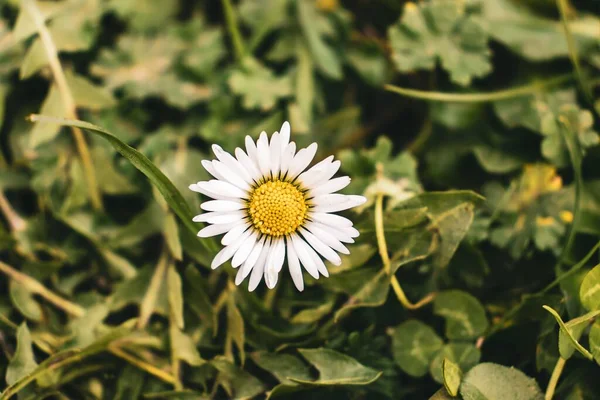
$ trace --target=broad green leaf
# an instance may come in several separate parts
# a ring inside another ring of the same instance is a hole
[[[410,320],[403,323],[394,329],[392,336],[392,348],[394,359],[403,371],[414,377],[421,377],[427,374],[430,364],[436,355],[443,347],[443,341],[432,328],[418,320]]]
[[[62,124],[69,126],[75,126],[89,131],[100,136],[110,142],[111,145],[135,167],[148,177],[151,182],[161,193],[171,208],[178,216],[187,228],[194,233],[198,232],[198,228],[192,221],[193,216],[187,204],[180,193],[156,166],[146,157],[133,148],[122,142],[111,133],[101,128],[87,122],[57,118],[38,116],[32,116],[30,120],[46,123]],[[213,241],[199,240],[208,252],[214,251]]]
[[[474,78],[479,78],[488,74],[492,69],[490,58],[491,53],[487,44],[488,39],[486,33],[469,13],[464,2],[456,2],[452,0],[423,1],[417,4],[410,2],[405,4],[403,13],[399,21],[388,30],[388,34],[392,51],[392,59],[397,69],[402,72],[409,72],[419,69],[433,69],[438,61],[449,74],[452,81],[463,86],[469,85]]]
[[[102,323],[109,314],[109,308],[107,304],[103,303],[98,303],[93,306],[86,309],[86,313],[81,317],[73,320],[69,323],[69,327],[73,336],[66,348],[82,348],[90,345],[96,341],[101,333],[105,333],[105,329],[103,329]]]
[[[445,357],[442,363],[443,376],[443,380],[444,386],[448,392],[452,397],[457,397],[462,377],[462,372],[459,366]]]
[[[442,387],[432,396],[428,399],[431,400],[452,400],[453,398],[448,392],[446,388]]]
[[[198,392],[191,390],[180,390],[176,391],[165,391],[161,392],[145,393],[143,396],[144,399],[158,399],[163,400],[167,399],[172,400],[209,400],[212,398],[208,395],[204,395]]]
[[[488,322],[485,311],[478,299],[465,292],[457,290],[450,290],[439,293],[436,297],[434,303],[434,313],[443,317],[446,319],[446,337],[450,339],[464,340],[477,338],[485,332],[488,326]]]
[[[110,308],[112,312],[120,309],[127,305],[132,304],[140,305],[143,300],[151,280],[154,273],[155,266],[149,265],[137,271],[137,275],[120,283],[114,290],[110,298]],[[166,316],[169,314],[168,293],[166,285],[162,285],[157,295],[154,307],[154,312]]]
[[[43,314],[41,306],[34,297],[30,290],[17,281],[11,280],[9,284],[9,288],[10,298],[13,304],[24,317],[35,322],[39,322],[43,319]]]
[[[279,99],[289,97],[292,93],[292,83],[289,76],[277,77],[266,67],[262,65],[253,58],[245,58],[243,67],[233,72],[229,78],[228,83],[232,91],[243,98],[242,103],[245,109],[251,109],[258,108],[262,111],[269,111],[274,107]]]
[[[309,368],[305,363],[298,358],[289,354],[283,354],[271,353],[263,351],[251,354],[252,359],[258,366],[274,375],[282,384],[289,385],[298,385],[294,381],[290,380],[292,378],[305,381],[310,381],[312,378]]]
[[[439,247],[434,257],[436,264],[440,267],[446,267],[472,224],[474,216],[474,207],[473,203],[465,203],[439,214],[435,215],[432,219],[428,229],[439,233],[440,239]]]
[[[219,377],[220,377],[219,382],[227,392],[230,399],[249,399],[265,391],[265,388],[261,382],[255,377],[249,373],[233,364],[221,357],[217,357],[210,363],[220,372]]]
[[[293,378],[289,378],[294,382],[310,385],[320,386],[343,385],[367,385],[375,381],[380,377],[382,373],[365,366],[354,359],[346,355],[330,349],[322,348],[314,349],[298,349],[301,355],[311,363],[319,372],[319,377],[316,381]]]
[[[438,383],[445,383],[444,368],[444,361],[448,361],[457,365],[458,368],[464,372],[467,372],[480,361],[481,354],[480,350],[473,344],[469,343],[452,342],[445,345],[432,361],[429,368],[431,375]]]
[[[593,355],[578,342],[579,338],[589,323],[590,319],[600,314],[600,310],[588,313],[584,316],[574,320],[569,327],[564,323],[561,317],[555,310],[548,306],[544,305],[543,308],[550,313],[556,320],[560,327],[559,346],[560,356],[568,360],[575,350],[579,351],[584,357],[593,360]]]
[[[340,61],[338,57],[331,46],[323,40],[320,34],[320,30],[316,25],[320,19],[314,3],[308,2],[300,1],[296,2],[299,21],[300,25],[313,59],[320,71],[329,78],[338,80],[343,77],[343,73]]]
[[[21,379],[34,371],[38,365],[35,360],[33,352],[31,335],[26,323],[22,323],[17,330],[16,335],[17,343],[15,352],[8,365],[6,372],[6,383],[9,385],[13,385]]]
[[[464,400],[494,400],[499,399],[526,400],[543,400],[544,397],[535,380],[529,377],[519,370],[491,363],[483,363],[474,367],[464,376],[460,389],[460,394]]]
[[[600,309],[600,264],[594,267],[586,274],[580,287],[580,292],[579,294],[581,302],[588,310],[593,311]]]
[[[124,19],[134,31],[148,32],[159,28],[170,22],[169,20],[176,15],[178,9],[176,0],[167,0],[157,3],[151,0],[109,0],[107,6],[108,8],[116,13],[120,17]]]
[[[206,362],[201,357],[196,345],[191,337],[182,331],[177,327],[175,327],[170,331],[173,336],[171,339],[172,343],[173,355],[176,359],[184,361],[191,366],[199,366],[204,364]]]

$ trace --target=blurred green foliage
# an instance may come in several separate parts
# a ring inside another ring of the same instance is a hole
[[[249,398],[320,399],[528,399],[600,399],[597,376],[600,359],[600,269],[597,251],[600,232],[599,112],[600,2],[576,0],[425,0],[413,2],[382,0],[58,0],[54,1],[8,0],[0,3],[0,344],[1,399],[245,399]],[[232,152],[248,136],[278,130],[284,120],[291,121],[293,139],[302,147],[316,140],[320,158],[334,153],[353,182],[345,191],[367,196],[367,203],[349,215],[362,234],[338,267],[328,265],[331,276],[317,281],[308,277],[302,294],[285,278],[273,292],[263,287],[252,293],[232,284],[230,266],[209,270],[217,243],[196,238],[191,216],[199,210],[200,198],[186,186],[209,177],[200,165],[214,142]],[[27,122],[28,114],[90,121],[101,129],[88,124]]]

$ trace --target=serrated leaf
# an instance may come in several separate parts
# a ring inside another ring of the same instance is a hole
[[[348,385],[367,385],[378,379],[382,373],[374,370],[361,364],[354,359],[346,355],[330,349],[321,348],[315,349],[298,349],[301,355],[311,363],[319,372],[319,377],[316,381],[290,378],[292,381],[308,385],[323,386]]]
[[[434,314],[442,316],[446,319],[446,337],[450,339],[464,340],[477,338],[485,332],[488,326],[488,322],[485,311],[478,299],[467,293],[459,290],[450,290],[439,293],[434,300]]]
[[[460,388],[460,394],[464,400],[486,400],[501,399],[526,400],[543,400],[544,397],[535,380],[529,377],[519,370],[491,363],[482,363],[473,368],[465,375]]]
[[[252,58],[245,58],[243,68],[234,71],[228,79],[228,83],[233,93],[242,96],[242,103],[245,109],[251,109],[258,108],[262,111],[269,111],[274,107],[279,99],[289,97],[292,93],[292,83],[289,76],[276,77],[270,70]]]
[[[414,377],[421,377],[427,374],[429,367],[435,356],[443,347],[443,341],[431,327],[417,320],[410,320],[403,323],[394,329],[392,336],[392,350],[394,359],[403,371]]]
[[[492,69],[490,61],[490,51],[487,45],[487,34],[467,11],[465,3],[451,0],[440,0],[417,3],[406,3],[403,14],[398,22],[388,30],[388,34],[392,51],[392,59],[397,69],[402,72],[410,72],[416,69],[434,69],[437,60],[449,74],[452,81],[461,85],[466,86],[470,84],[473,78],[478,78],[487,75]]]

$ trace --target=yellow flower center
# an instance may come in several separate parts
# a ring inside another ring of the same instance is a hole
[[[266,182],[255,188],[250,197],[249,210],[250,218],[256,229],[264,234],[277,237],[289,234],[297,230],[300,225],[304,222],[308,208],[305,201],[303,193],[295,186],[288,182],[276,180]]]

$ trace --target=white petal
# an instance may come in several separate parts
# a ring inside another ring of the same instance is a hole
[[[308,198],[319,196],[336,192],[346,187],[351,181],[350,177],[344,176],[345,177],[340,177],[329,180],[315,187],[308,192]]]
[[[279,173],[281,164],[281,157],[282,153],[279,133],[276,132],[272,135],[269,149],[270,153],[270,169],[273,177],[277,177]]]
[[[250,186],[246,180],[242,179],[241,175],[222,162],[215,160],[212,163],[214,168],[220,175],[224,177],[225,180],[239,188],[245,191],[250,190]]]
[[[266,261],[264,274],[265,282],[268,288],[270,289],[274,288],[278,280],[278,274],[283,266],[283,262],[285,258],[285,244],[283,238],[276,239],[272,247],[271,252],[269,256]]]
[[[315,226],[326,232],[334,237],[341,242],[346,243],[355,243],[351,236],[344,232],[337,228],[333,226],[329,225],[325,225],[319,222],[313,221],[306,225],[308,229],[312,231],[314,229],[311,227]]]
[[[281,167],[281,176],[284,176],[288,171],[289,167],[291,164],[294,157],[295,152],[296,148],[296,144],[293,142],[289,144],[288,144],[284,151],[282,152]]]
[[[328,181],[332,178],[339,169],[341,165],[341,161],[337,160],[327,165],[324,171],[318,174],[316,173],[309,178],[305,178],[305,185],[312,188],[320,185]]]
[[[290,236],[297,255],[302,264],[306,270],[313,278],[318,279],[319,275],[316,265],[311,257],[308,252],[308,246],[302,239],[297,236],[298,235],[294,233],[290,235]]]
[[[245,143],[247,155],[254,164],[257,170],[260,170],[258,162],[258,157],[256,144],[255,143],[250,136],[247,135],[245,138]]]
[[[366,202],[366,198],[362,196],[354,195],[332,194],[325,194],[327,195],[317,196],[310,201],[314,204],[313,212],[337,212],[358,206]]]
[[[312,247],[315,250],[322,256],[333,264],[339,266],[341,263],[341,259],[337,253],[328,246],[321,241],[311,233],[304,229],[299,230],[305,239]]]
[[[266,177],[270,175],[270,154],[268,140],[266,132],[263,131],[261,134],[257,143],[257,154],[259,169],[263,176]]]
[[[211,200],[213,201],[208,201],[201,204],[201,208],[206,211],[233,211],[240,210],[246,208],[246,205],[240,201],[220,200]]]
[[[312,223],[307,223],[306,226],[307,229],[320,240],[328,246],[339,252],[343,254],[350,254],[349,250],[333,235],[329,233]]]
[[[255,245],[250,254],[246,260],[240,268],[239,282],[238,280],[238,276],[236,276],[236,285],[239,285],[249,274],[252,270],[255,265],[262,255],[265,245],[266,236],[263,236]]]
[[[298,236],[298,238],[295,244],[300,244],[300,247],[303,247],[303,250],[310,259],[315,267],[317,268],[318,272],[327,277],[329,276],[328,272],[325,266],[323,261],[315,251],[309,246],[307,242],[306,242]],[[296,246],[296,250],[298,250],[298,246]]]
[[[237,221],[241,222],[244,221],[247,215],[244,211],[227,211],[225,212],[210,212],[198,215],[193,218],[193,222],[206,222],[212,224],[225,224]]]
[[[236,240],[250,226],[250,222],[246,222],[235,226],[235,227],[230,230],[225,234],[221,240],[221,244],[225,246],[229,245],[230,244]]]
[[[219,235],[228,232],[232,229],[236,228],[240,223],[236,221],[231,223],[214,225],[209,225],[205,227],[198,232],[197,236],[204,238]]]
[[[316,143],[313,143],[305,149],[301,149],[296,155],[292,161],[288,172],[288,176],[293,179],[303,171],[310,163],[314,157],[316,153],[318,147]]]
[[[249,197],[248,193],[237,187],[225,181],[217,180],[212,180],[207,182],[198,182],[197,185],[200,188],[208,191],[214,193],[224,196],[236,198],[242,198],[246,199]]]
[[[219,180],[225,180],[224,176],[219,173],[214,167],[212,163],[212,161],[206,160],[202,160],[201,163],[207,172],[215,178]]]
[[[353,226],[352,221],[344,217],[334,214],[325,213],[317,212],[311,212],[309,216],[312,220],[322,223],[326,225],[330,225],[334,227],[349,227]]]
[[[237,251],[233,257],[232,262],[232,268],[236,268],[242,264],[246,260],[254,246],[258,236],[258,234],[255,230],[243,243]]]
[[[249,157],[241,148],[236,148],[235,153],[237,159],[240,163],[248,172],[250,176],[254,182],[258,182],[261,176],[260,172],[253,161]]]
[[[298,176],[298,180],[303,183],[305,187],[312,187],[310,182],[313,182],[323,175],[327,174],[329,170],[333,160],[334,156],[330,156],[316,164],[309,169]]]
[[[217,145],[213,145],[212,148],[214,153],[220,161],[226,165],[243,180],[248,184],[252,183],[252,179],[246,169],[229,153],[224,151],[221,147]]]
[[[231,197],[230,197],[210,191],[198,185],[199,184],[209,183],[207,182],[197,182],[199,183],[189,185],[189,189],[195,192],[197,192],[205,195],[211,198],[216,199],[231,199]]]
[[[288,121],[285,121],[282,125],[280,130],[281,146],[281,150],[282,154],[283,154],[288,145],[290,138],[290,125]]]
[[[296,287],[301,293],[304,288],[303,278],[299,260],[293,245],[289,238],[287,241],[287,256],[289,272]]]
[[[230,259],[248,238],[253,231],[252,230],[248,230],[231,244],[223,248],[217,255],[213,260],[211,264],[211,268],[215,269],[222,264]]]
[[[344,227],[342,228],[338,228],[338,230],[343,232],[350,236],[351,238],[355,238],[359,236],[360,236],[360,234],[358,230],[356,228],[352,227]]]
[[[263,276],[264,269],[266,261],[269,255],[272,250],[271,241],[265,243],[265,245],[262,250],[259,258],[256,263],[252,269],[252,271],[248,288],[250,292],[254,291],[260,282]]]

